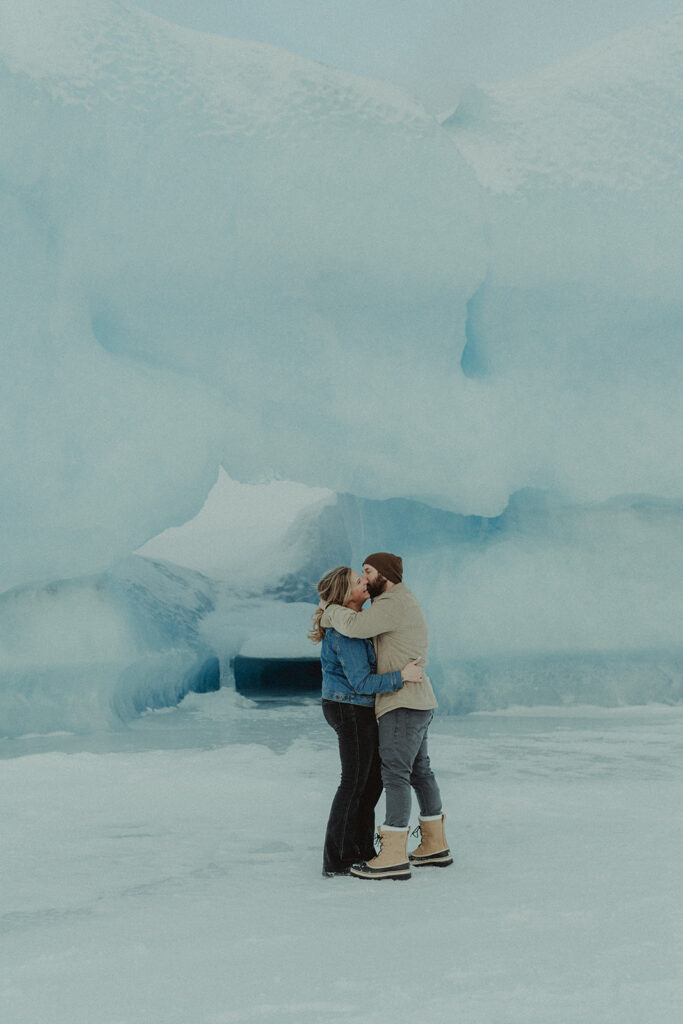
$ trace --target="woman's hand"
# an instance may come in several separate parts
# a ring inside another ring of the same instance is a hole
[[[318,610],[324,611],[327,607],[329,603],[329,602],[322,599],[320,599],[318,606]]]
[[[405,666],[401,671],[401,675],[403,682],[421,682],[423,679],[423,671],[419,666],[420,658],[416,658]]]

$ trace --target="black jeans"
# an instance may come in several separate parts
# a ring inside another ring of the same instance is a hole
[[[323,699],[322,704],[324,717],[337,734],[341,764],[341,780],[332,803],[326,832],[323,857],[323,871],[340,871],[359,861],[375,857],[374,842],[375,819],[374,810],[382,791],[381,768],[378,750],[378,733],[374,708]]]

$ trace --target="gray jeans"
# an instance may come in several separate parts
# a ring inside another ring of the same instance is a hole
[[[415,789],[422,817],[440,814],[442,810],[440,792],[429,759],[427,745],[427,731],[433,717],[433,712],[402,708],[397,708],[382,715],[378,720],[382,780],[385,788],[386,804],[385,825],[403,829],[409,826],[412,796],[411,787]]]

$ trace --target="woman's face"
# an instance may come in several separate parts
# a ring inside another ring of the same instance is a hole
[[[368,597],[367,581],[354,571],[351,576],[351,589],[347,603],[347,608],[356,605],[360,608]]]

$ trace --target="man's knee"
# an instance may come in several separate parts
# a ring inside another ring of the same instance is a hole
[[[433,771],[428,766],[425,770],[423,766],[422,768],[411,771],[410,780],[412,786],[418,786],[431,783],[435,777]]]
[[[409,781],[411,773],[410,766],[400,761],[390,759],[382,762],[382,767],[381,772],[383,780],[389,778],[404,779]]]

